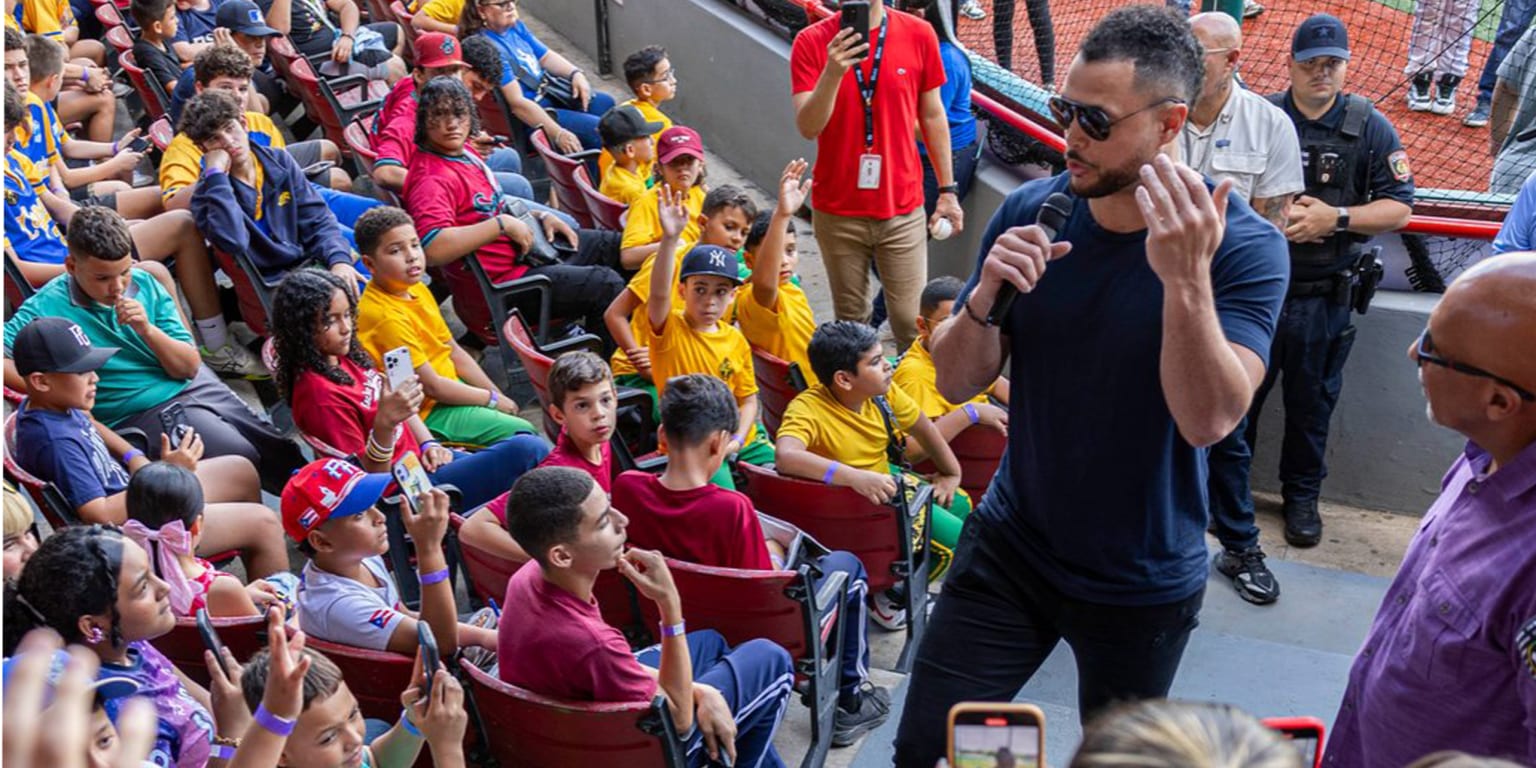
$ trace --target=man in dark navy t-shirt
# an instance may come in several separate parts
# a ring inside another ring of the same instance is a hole
[[[959,700],[1011,700],[1062,639],[1072,647],[1078,668],[1080,714],[1085,718],[1111,701],[1166,696],[1201,606],[1207,573],[1206,449],[1238,424],[1262,378],[1288,276],[1286,240],[1223,183],[1215,187],[1158,151],[1181,132],[1189,101],[1200,91],[1201,53],[1184,20],[1152,6],[1130,6],[1107,15],[1086,38],[1052,109],[1067,137],[1067,175],[1029,183],[1009,195],[990,223],[977,266],[952,318],[936,329],[931,346],[941,391],[954,402],[976,395],[1000,374],[1007,359],[1012,387],[1008,449],[994,481],[964,530],[951,571],[918,655],[896,744],[897,765],[931,767],[944,748],[945,713]],[[1049,194],[1069,194],[1072,209],[1054,244],[1033,222]],[[1021,292],[996,327],[986,322],[1004,284]]]

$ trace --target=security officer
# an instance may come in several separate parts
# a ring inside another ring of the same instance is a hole
[[[1290,90],[1268,97],[1294,121],[1301,147],[1306,189],[1291,206],[1284,232],[1290,244],[1292,278],[1271,351],[1271,364],[1243,425],[1210,450],[1210,486],[1213,519],[1231,521],[1254,516],[1248,479],[1260,408],[1277,377],[1282,377],[1285,429],[1280,465],[1286,540],[1295,547],[1314,547],[1322,538],[1318,502],[1330,419],[1341,390],[1343,368],[1355,336],[1349,313],[1366,308],[1380,275],[1379,261],[1362,245],[1374,235],[1402,228],[1410,217],[1414,186],[1407,158],[1393,125],[1363,97],[1342,93],[1350,54],[1345,25],[1333,15],[1317,14],[1302,22],[1293,37]]]

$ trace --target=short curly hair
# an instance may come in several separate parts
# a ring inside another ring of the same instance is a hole
[[[117,261],[132,256],[133,244],[128,224],[114,209],[98,205],[87,205],[80,208],[70,220],[66,237],[69,254],[77,260],[84,258],[106,261]]]
[[[242,105],[234,94],[221,90],[205,90],[191,99],[184,108],[179,125],[179,130],[195,143],[200,144],[212,138],[232,122],[238,122],[244,119],[245,111]]]
[[[353,230],[358,252],[365,255],[372,255],[378,246],[380,240],[385,233],[400,226],[413,225],[413,220],[407,212],[397,207],[385,205],[369,209],[356,220]]]
[[[1134,84],[1138,91],[1169,96],[1192,102],[1200,93],[1204,74],[1202,49],[1184,18],[1164,7],[1151,5],[1131,5],[1116,9],[1105,16],[1095,25],[1079,47],[1078,55],[1086,63],[1105,61],[1130,61],[1134,66]]]
[[[498,84],[502,75],[504,59],[497,45],[484,35],[472,35],[461,42],[462,59],[476,75],[488,83]]]
[[[242,49],[234,45],[220,44],[206,49],[196,56],[193,63],[195,80],[198,84],[206,86],[216,78],[225,76],[248,80],[253,74],[254,66],[249,55]]]

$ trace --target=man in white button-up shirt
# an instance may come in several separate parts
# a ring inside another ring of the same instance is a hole
[[[1241,28],[1231,16],[1220,12],[1206,12],[1190,18],[1193,33],[1205,49],[1205,78],[1199,99],[1191,109],[1179,140],[1181,160],[1218,183],[1227,177],[1234,181],[1234,192],[1248,201],[1259,214],[1284,230],[1287,208],[1293,196],[1304,189],[1299,143],[1294,126],[1285,113],[1237,82],[1235,74],[1242,52]]]

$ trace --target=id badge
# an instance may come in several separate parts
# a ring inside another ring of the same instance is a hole
[[[879,189],[881,175],[882,159],[880,155],[867,153],[860,156],[857,188],[863,190]]]

